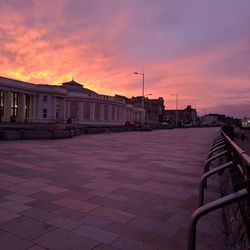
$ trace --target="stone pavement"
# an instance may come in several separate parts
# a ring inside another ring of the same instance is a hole
[[[198,185],[211,140],[215,135],[219,128],[196,128],[192,129],[161,130],[149,132],[136,132],[90,135],[83,135],[75,138],[59,140],[21,141],[0,141],[0,250],[16,250],[21,249],[40,250],[44,249],[59,250],[95,249],[97,250],[112,249],[186,249],[187,241],[187,226],[191,213],[197,207]],[[224,243],[221,234],[220,214],[216,213],[205,217],[198,224],[198,249],[224,249]],[[206,191],[206,200],[213,199],[218,196],[218,182],[209,183],[209,187]]]

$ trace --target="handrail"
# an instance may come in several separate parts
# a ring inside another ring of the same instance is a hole
[[[199,219],[206,214],[217,209],[233,203],[242,199],[250,198],[250,156],[243,150],[231,139],[221,130],[221,137],[217,137],[212,145],[211,144],[212,149],[207,156],[210,156],[207,160],[205,164],[205,172],[201,180],[199,196],[199,207],[193,214],[189,225],[188,234],[188,250],[194,250],[196,246],[196,227]],[[230,167],[235,167],[239,169],[242,176],[245,188],[239,191],[237,191],[224,197],[218,199],[204,205],[204,187],[206,186],[206,182],[207,178]],[[228,161],[224,164],[214,169],[209,171],[209,164],[214,160],[223,155],[225,155]],[[211,156],[214,152],[216,152],[215,148],[223,149],[224,147],[219,148],[216,144],[220,141],[219,146],[223,141],[226,145],[225,150],[221,152],[216,155]],[[216,145],[216,147],[213,146]]]
[[[245,188],[226,196],[206,204],[203,206],[197,209],[192,215],[192,216],[191,220],[189,224],[188,235],[188,250],[195,250],[196,244],[196,227],[199,219],[203,216],[219,208],[225,207],[225,206],[249,197],[250,193],[248,192],[250,191]]]
[[[249,165],[250,165],[250,158],[245,151],[240,148],[236,143],[225,134],[225,132],[221,131],[222,135],[224,136],[226,140],[225,142],[230,144],[231,147],[240,155],[241,155],[245,162]]]

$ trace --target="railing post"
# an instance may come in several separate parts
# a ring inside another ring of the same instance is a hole
[[[208,172],[202,176],[199,188],[199,207],[201,207],[204,203],[204,192],[206,181],[207,183],[207,178],[225,169],[233,166],[233,161],[229,161],[231,162],[228,162]]]
[[[226,144],[222,143],[224,144],[214,147],[209,151],[207,159],[208,158],[210,158],[214,152],[215,152],[226,147]]]
[[[209,172],[209,164],[214,160],[228,153],[229,151],[230,150],[225,150],[213,156],[208,159],[207,160],[204,167],[204,172],[205,174],[208,170]]]
[[[248,192],[247,188],[245,188],[241,190],[221,198],[212,202],[208,203],[201,207],[196,210],[192,215],[191,221],[190,221],[188,229],[188,250],[195,250],[196,246],[196,232],[197,224],[200,218],[205,215],[219,208],[221,208],[229,204],[236,202],[245,198],[250,195]]]

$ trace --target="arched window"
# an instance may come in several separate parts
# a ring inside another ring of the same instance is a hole
[[[109,107],[108,104],[104,104],[104,120],[108,120],[108,111]]]
[[[90,118],[90,103],[88,102],[84,102],[83,117],[83,119],[89,120]]]
[[[77,117],[78,106],[76,101],[72,101],[74,102],[71,102],[70,111],[70,117],[74,119],[78,118]]]
[[[0,121],[2,121],[2,117],[4,116],[4,91],[0,90]]]
[[[95,106],[95,117],[93,117],[97,120],[100,120],[100,112],[101,108],[100,107],[100,103],[96,103]]]

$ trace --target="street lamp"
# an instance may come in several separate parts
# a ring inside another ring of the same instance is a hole
[[[142,99],[141,108],[144,109],[144,70],[143,73],[135,72],[134,73],[134,74],[141,75],[142,75]],[[141,116],[141,126],[143,126],[144,120],[143,113]]]
[[[171,95],[176,97],[176,118],[175,116],[176,128],[178,125],[178,119],[177,115],[178,111],[178,94],[171,94]]]
[[[149,117],[149,113],[147,107],[148,107],[147,103],[148,104],[147,102],[148,98],[146,98],[146,105],[145,104],[144,102],[144,106],[147,106],[145,108],[145,119],[147,125],[148,123]],[[153,95],[151,94],[148,94],[144,95],[144,97],[147,97]]]

